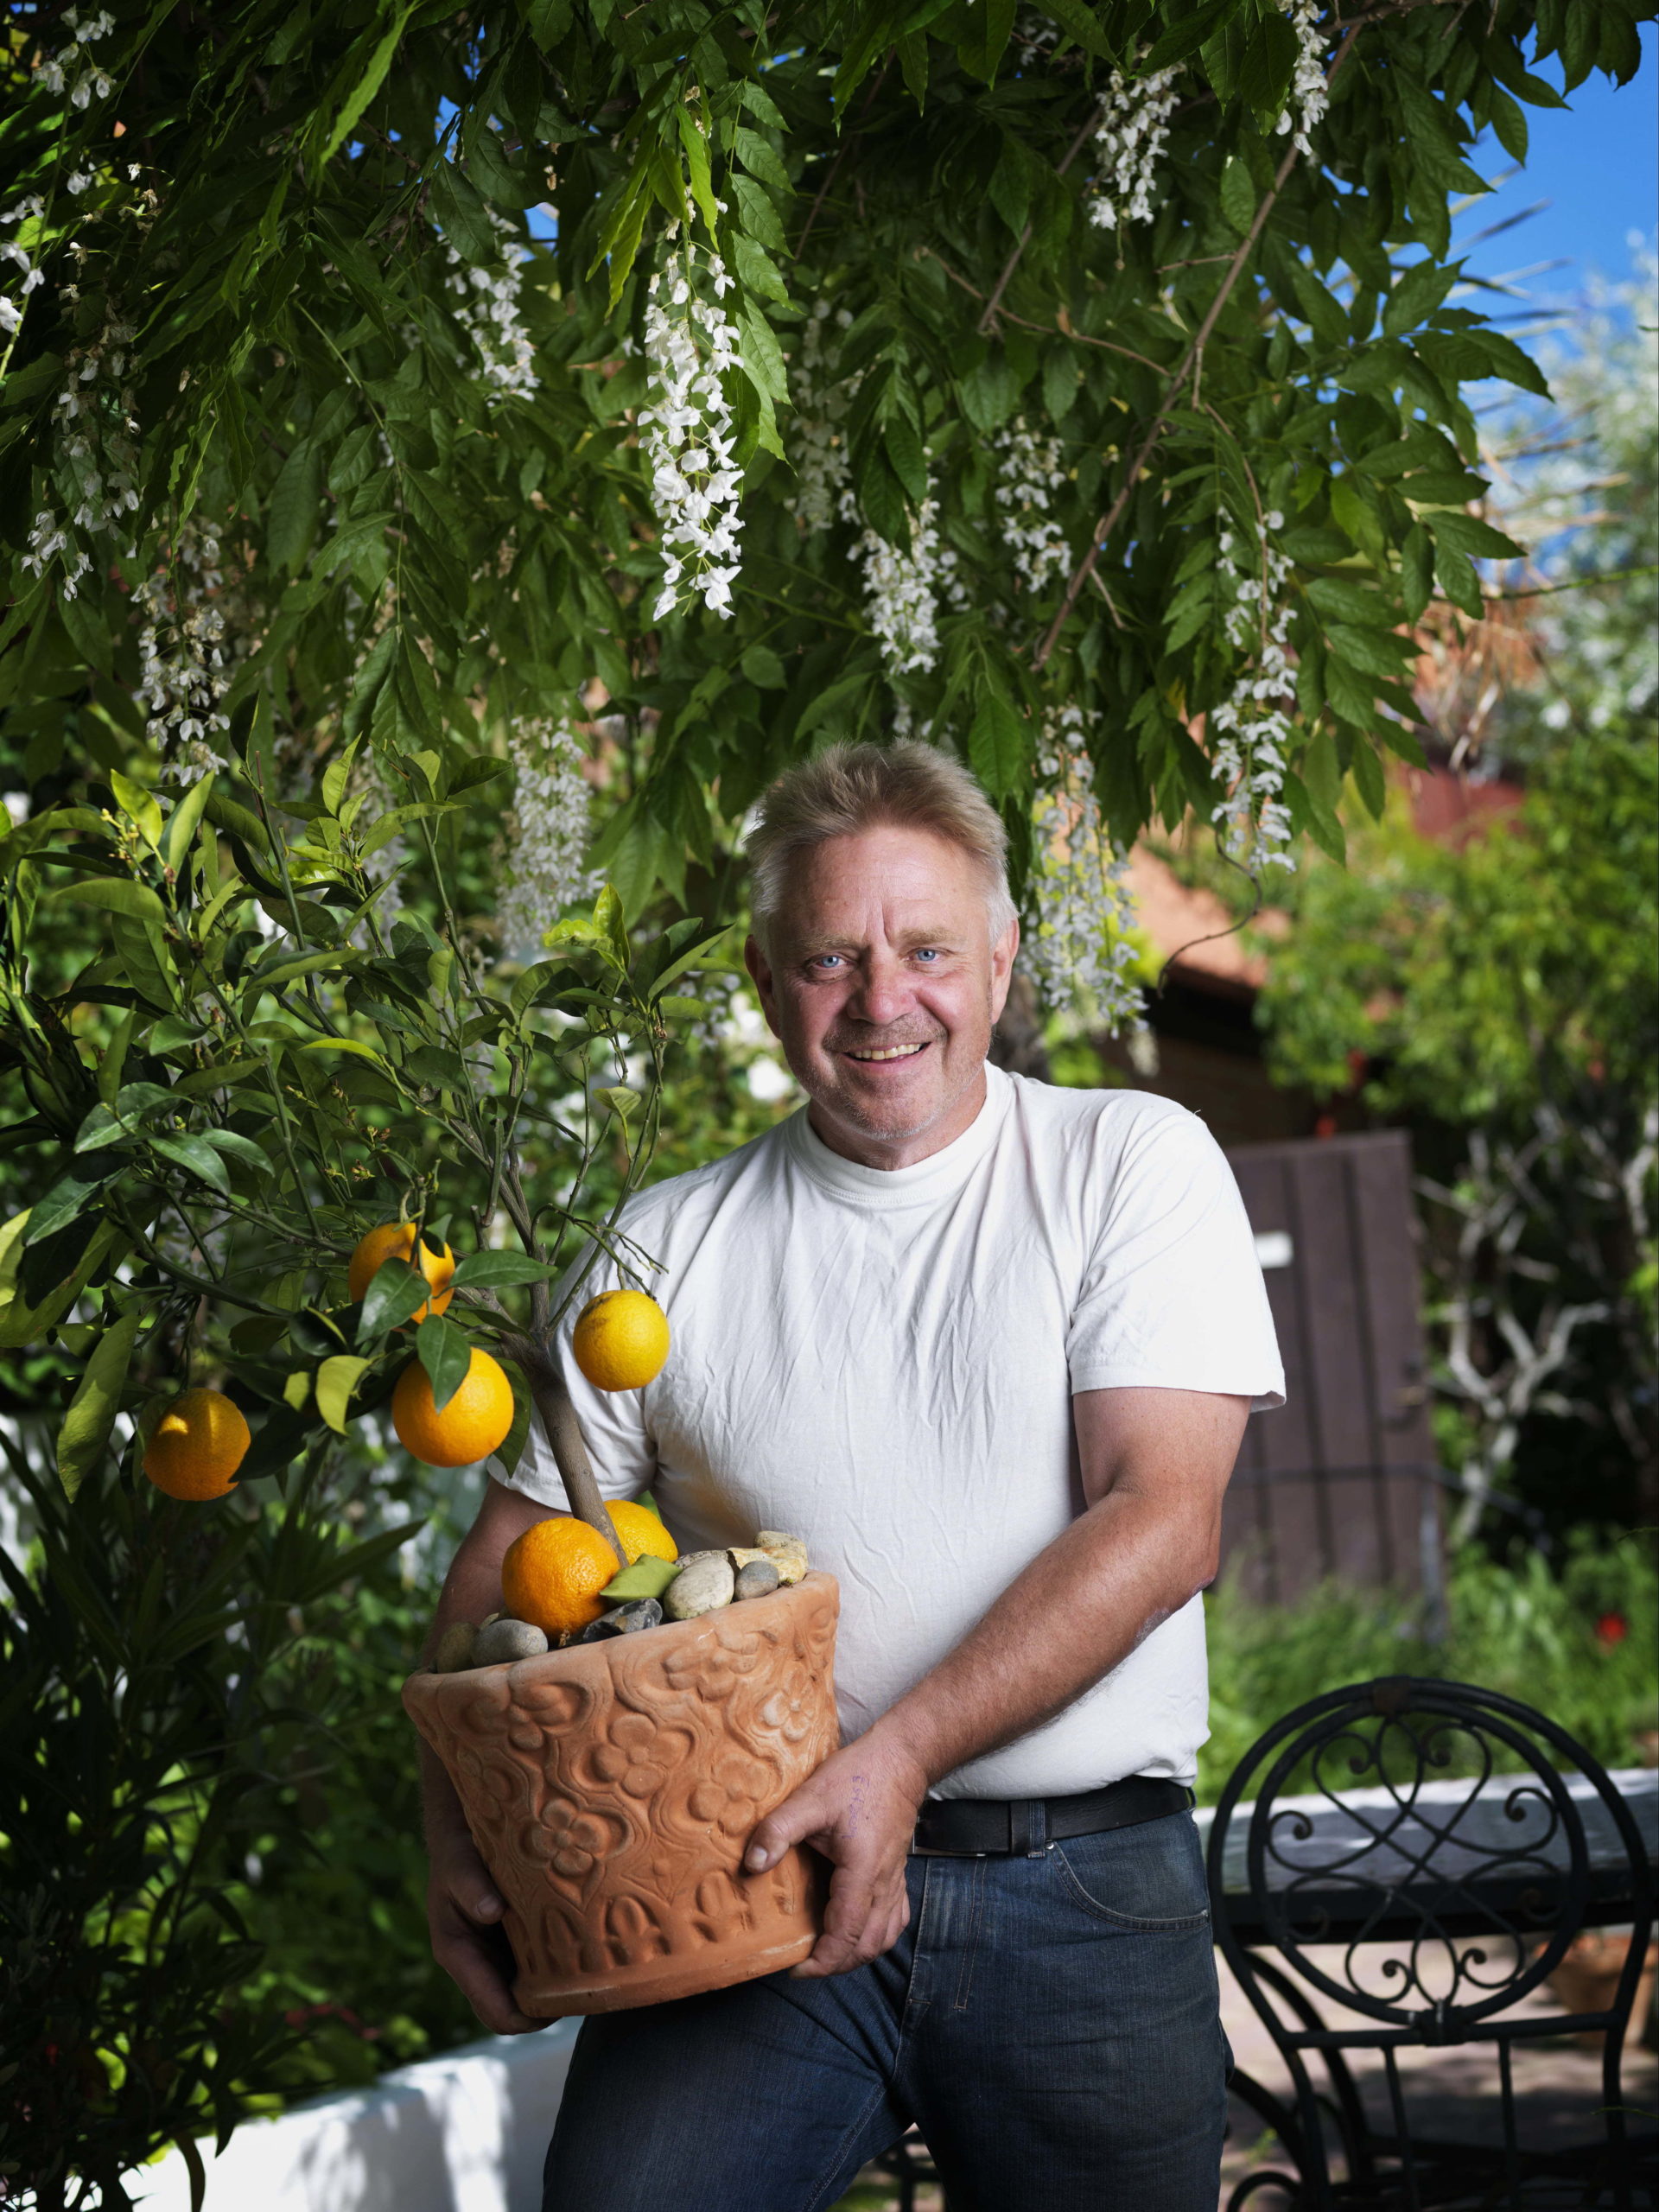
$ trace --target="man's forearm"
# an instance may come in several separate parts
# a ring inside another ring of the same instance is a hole
[[[1166,1501],[1116,1490],[1095,1504],[1031,1562],[963,1640],[874,1725],[866,1740],[893,1747],[910,1758],[928,1787],[972,1759],[1041,1726],[1107,1675],[1151,1631],[1188,1601],[1214,1574],[1217,1516],[1185,1515],[1174,1525]]]

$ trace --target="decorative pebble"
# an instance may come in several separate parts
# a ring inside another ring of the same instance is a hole
[[[778,1562],[765,1554],[745,1560],[735,1576],[734,1599],[741,1601],[769,1595],[779,1586],[781,1578]]]
[[[545,1654],[550,1646],[545,1632],[531,1624],[511,1618],[497,1618],[479,1631],[474,1650],[473,1665],[482,1666],[518,1661]]]
[[[664,1616],[662,1605],[654,1598],[645,1598],[613,1608],[582,1631],[579,1641],[584,1643],[594,1643],[620,1636],[639,1632],[661,1624]]]
[[[441,1673],[462,1671],[474,1665],[474,1651],[478,1631],[471,1622],[456,1620],[444,1630],[437,1643],[432,1663],[433,1670]]]
[[[724,1551],[703,1555],[694,1555],[667,1590],[663,1602],[668,1618],[678,1621],[689,1620],[732,1604],[736,1580],[730,1562]]]
[[[654,1599],[659,1597],[679,1572],[682,1561],[664,1560],[648,1554],[644,1554],[617,1573],[598,1593],[602,1600],[619,1605],[639,1599]]]
[[[760,1530],[756,1536],[756,1547],[773,1560],[778,1568],[779,1581],[785,1586],[798,1583],[808,1570],[808,1556],[805,1544],[800,1538],[779,1531]]]

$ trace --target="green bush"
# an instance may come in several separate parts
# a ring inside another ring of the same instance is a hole
[[[1537,1707],[1606,1765],[1636,1764],[1645,1750],[1639,1739],[1659,1726],[1659,1696],[1652,1655],[1659,1645],[1659,1562],[1650,1536],[1579,1530],[1555,1570],[1537,1550],[1517,1547],[1503,1560],[1472,1547],[1453,1559],[1447,1582],[1447,1633],[1437,1641],[1425,1632],[1421,1605],[1396,1593],[1326,1585],[1291,1607],[1253,1604],[1234,1579],[1224,1581],[1208,1599],[1211,1736],[1200,1756],[1199,1800],[1213,1803],[1240,1758],[1275,1720],[1307,1700],[1348,1683],[1401,1673],[1440,1676],[1504,1693]]]

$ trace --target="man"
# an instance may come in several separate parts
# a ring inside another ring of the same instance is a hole
[[[958,2212],[1020,2212],[1048,2202],[1151,2212],[1213,2212],[1226,2072],[1202,1859],[1187,1806],[1207,1707],[1201,1590],[1215,1573],[1222,1498],[1251,1405],[1279,1403],[1282,1380],[1254,1246],[1230,1171],[1200,1122],[1167,1101],[1024,1082],[986,1065],[1018,944],[999,817],[963,769],[924,745],[831,750],[772,787],[749,843],[755,885],[748,968],[809,1107],[725,1160],[637,1197],[626,1231],[658,1261],[675,1348],[645,1392],[608,1397],[570,1379],[602,1487],[612,1498],[652,1491],[683,1548],[748,1541],[761,1525],[798,1530],[842,1592],[836,1666],[844,1747],[756,1828],[745,1863],[758,1871],[802,1840],[833,1862],[825,1933],[794,1974],[584,2024],[548,2160],[546,2212],[806,2212],[834,2203],[861,2164],[918,2122]],[[433,1948],[491,2028],[521,2031],[498,1955],[499,1909],[446,1783],[431,1777]],[[490,1491],[451,1572],[442,1619],[491,1609],[506,1544],[565,1499],[544,1446]]]

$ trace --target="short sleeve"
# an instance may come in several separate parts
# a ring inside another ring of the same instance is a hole
[[[1182,1109],[1168,1108],[1136,1122],[1103,1182],[1104,1205],[1071,1318],[1066,1347],[1072,1392],[1115,1388],[1154,1387],[1249,1396],[1258,1411],[1284,1404],[1283,1373],[1267,1294],[1245,1208],[1226,1159],[1203,1122]]]
[[[602,1260],[587,1277],[556,1332],[559,1357],[602,1496],[607,1502],[632,1500],[650,1489],[657,1473],[656,1452],[646,1410],[647,1390],[607,1392],[594,1388],[580,1374],[569,1349],[575,1318],[589,1299],[620,1283],[615,1271]],[[487,1462],[488,1473],[505,1486],[558,1510],[572,1510],[540,1418],[533,1414],[518,1465],[510,1475],[497,1459]],[[568,1276],[555,1288],[556,1306],[563,1293]]]

